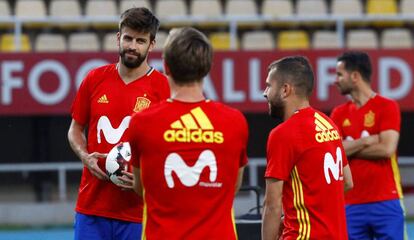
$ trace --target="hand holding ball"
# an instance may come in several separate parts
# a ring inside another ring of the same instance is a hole
[[[118,144],[107,154],[105,165],[106,171],[111,181],[115,184],[120,184],[124,183],[117,177],[123,175],[122,171],[128,171],[128,168],[129,162],[131,158],[131,151],[130,144],[127,142],[122,142]]]

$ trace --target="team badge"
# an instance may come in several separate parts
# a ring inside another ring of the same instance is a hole
[[[347,118],[343,121],[342,126],[343,127],[347,127],[351,126],[351,123],[349,119]]]
[[[139,112],[149,107],[151,102],[150,100],[145,97],[146,95],[145,93],[144,97],[137,97],[136,103],[133,111],[135,112]]]
[[[367,127],[373,127],[375,123],[375,113],[370,110],[369,112],[364,115],[364,126]]]

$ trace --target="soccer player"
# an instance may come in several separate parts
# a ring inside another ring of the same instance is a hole
[[[352,99],[346,103],[335,108],[332,112],[331,117],[338,127],[343,138],[343,143],[353,176],[355,188],[345,194],[348,232],[350,239],[404,239],[404,214],[402,206],[402,195],[396,150],[399,138],[400,124],[400,112],[398,104],[393,100],[381,96],[374,92],[370,85],[372,69],[369,56],[363,52],[346,52],[338,57],[336,70],[337,76],[335,83],[343,96],[349,94]]]
[[[246,120],[239,111],[217,102],[206,99],[203,93],[203,78],[209,73],[212,62],[212,48],[206,36],[194,28],[173,29],[169,35],[163,52],[165,73],[167,74],[171,89],[171,98],[155,107],[133,115],[130,124],[130,139],[135,188],[138,193],[143,194],[144,207],[143,239],[156,240],[179,240],[186,239],[233,240],[237,238],[232,209],[234,197],[241,183],[244,167],[247,163],[246,150],[248,131]]]
[[[352,178],[340,137],[339,131],[333,122],[327,116],[311,107],[308,100],[312,92],[314,79],[312,69],[306,58],[299,56],[283,58],[270,64],[264,94],[268,102],[270,116],[280,118],[284,121],[272,130],[269,136],[267,146],[267,165],[265,173],[266,183],[262,228],[262,240],[278,240],[281,234],[284,239],[347,239],[344,199],[344,189],[352,188]],[[282,205],[284,214],[283,227],[281,223]]]
[[[72,121],[68,133],[68,139],[73,150],[80,159],[84,165],[76,208],[75,225],[75,239],[135,239],[139,239],[141,235],[142,207],[142,200],[135,192],[122,189],[109,181],[105,171],[105,156],[118,142],[125,141],[128,130],[128,126],[132,113],[141,111],[146,108],[168,98],[170,93],[167,78],[147,64],[148,53],[153,49],[155,42],[155,36],[159,26],[159,20],[146,8],[132,8],[124,12],[121,16],[117,35],[119,48],[119,60],[117,64],[111,64],[92,70],[84,79],[78,91],[72,107]],[[132,173],[123,176],[128,179],[132,178]],[[88,134],[84,133],[87,128]]]

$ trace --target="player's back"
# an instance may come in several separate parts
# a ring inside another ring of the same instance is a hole
[[[130,131],[136,137],[131,143],[132,148],[136,148],[140,156],[140,165],[142,182],[144,189],[144,200],[146,205],[145,226],[144,233],[147,239],[237,239],[232,214],[232,207],[237,176],[239,168],[246,164],[247,124],[242,114],[238,111],[212,101],[205,101],[194,103],[186,103],[175,101],[168,101],[141,114],[135,115],[131,121],[131,126],[138,126]]]
[[[274,134],[280,134],[280,137],[286,142],[286,146],[289,150],[293,159],[291,175],[289,181],[285,182],[283,190],[284,200],[283,204],[284,206],[286,226],[284,234],[285,239],[292,239],[301,236],[306,238],[308,236],[312,239],[346,239],[346,225],[344,207],[343,168],[347,163],[340,136],[337,128],[329,118],[322,113],[311,108],[307,108],[299,111],[277,129]]]

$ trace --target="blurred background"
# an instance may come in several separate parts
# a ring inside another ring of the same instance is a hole
[[[311,104],[329,114],[333,107],[345,101],[332,84],[335,78],[336,56],[346,49],[363,49],[371,55],[373,67],[373,88],[382,95],[395,99],[399,102],[402,112],[402,124],[399,148],[399,163],[407,213],[408,230],[414,239],[414,150],[412,140],[414,133],[413,46],[414,0],[155,0],[0,0],[0,193],[0,239],[72,239],[73,208],[76,200],[82,165],[70,149],[66,135],[71,118],[69,112],[76,90],[86,73],[93,68],[108,63],[116,62],[118,58],[116,39],[117,25],[120,13],[129,7],[145,6],[152,10],[161,21],[156,48],[150,55],[150,65],[162,70],[161,50],[168,32],[172,27],[189,26],[196,27],[208,36],[215,50],[213,69],[205,81],[205,94],[212,99],[222,101],[243,111],[249,123],[250,133],[248,152],[250,160],[244,179],[246,190],[239,193],[235,202],[235,210],[242,239],[258,239],[258,223],[255,219],[258,195],[261,204],[264,184],[265,150],[267,136],[270,130],[279,123],[268,116],[266,103],[262,95],[268,64],[280,57],[295,54],[306,55],[313,65],[317,81]],[[253,192],[247,186],[253,186]]]

